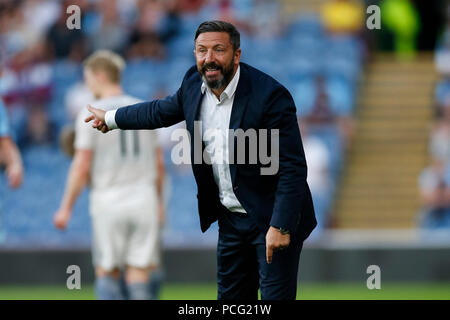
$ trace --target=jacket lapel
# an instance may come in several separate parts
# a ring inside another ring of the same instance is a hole
[[[200,121],[200,108],[202,101],[203,95],[201,91],[201,81],[200,84],[197,84],[193,87],[195,88],[189,98],[191,105],[190,110],[193,111],[189,113],[189,117],[186,118],[186,126],[189,132],[191,139],[191,160],[193,164],[201,162],[201,158],[203,154],[203,139],[201,130],[202,126],[195,126],[195,121]]]
[[[229,129],[235,130],[239,128],[241,124],[244,113],[247,106],[250,95],[250,81],[247,69],[241,62],[240,76],[233,103],[231,115],[230,120]],[[233,186],[235,182],[236,166],[234,162],[230,162],[230,173]],[[236,139],[234,135],[234,147],[235,149],[233,153],[235,154],[236,150]]]
[[[250,91],[249,82],[249,77],[247,69],[241,64],[239,81],[236,90],[231,113],[229,128],[234,130],[238,129],[241,123],[244,112],[246,108],[249,96]]]
[[[188,104],[188,108],[185,108],[186,124],[187,129],[189,130],[191,135],[193,134],[194,125],[194,121],[199,120],[200,116],[200,108],[203,95],[201,92],[201,81],[197,81],[191,86],[194,88],[189,91],[189,94],[184,103]]]
[[[192,97],[193,112],[192,117],[193,115],[193,121],[195,121],[199,120],[200,116],[200,108],[203,96],[202,92],[201,91],[201,86],[202,82],[201,81],[198,83],[196,83],[195,88]]]

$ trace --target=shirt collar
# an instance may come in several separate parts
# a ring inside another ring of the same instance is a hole
[[[235,74],[233,78],[227,86],[221,95],[221,100],[222,102],[222,97],[231,98],[234,94],[236,90],[240,75],[240,66],[238,66],[238,67]],[[205,82],[202,82],[201,91],[203,95],[205,91],[205,90],[209,88]]]

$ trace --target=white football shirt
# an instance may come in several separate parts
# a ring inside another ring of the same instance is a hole
[[[76,149],[85,149],[94,151],[91,175],[90,212],[93,214],[110,211],[125,210],[143,210],[154,207],[154,201],[156,201],[156,149],[158,145],[158,138],[155,130],[115,130],[104,134],[92,128],[92,123],[85,123],[84,119],[90,115],[86,107],[78,115],[76,123],[75,144]],[[137,103],[142,101],[127,95],[120,95],[95,101],[91,106],[95,107],[110,110]]]

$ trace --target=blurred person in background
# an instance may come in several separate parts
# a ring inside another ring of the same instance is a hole
[[[208,7],[211,12],[211,16],[215,17],[216,20],[226,21],[231,23],[237,27],[242,32],[256,37],[268,39],[272,38],[280,34],[283,26],[280,20],[280,5],[278,1],[266,0],[211,0],[206,3],[206,7]]]
[[[165,13],[163,3],[157,0],[153,0],[151,1],[138,1],[137,7],[140,13],[136,22],[131,32],[128,45],[127,54],[127,59],[140,59],[144,58],[149,59],[155,59],[160,60],[164,59],[166,54],[164,46],[158,34],[158,27],[164,19]]]
[[[435,55],[435,63],[437,71],[442,75],[440,80],[436,86],[435,91],[435,99],[438,113],[445,113],[445,109],[449,109],[450,105],[450,4],[449,4],[446,11],[447,23],[441,36],[437,44]]]
[[[0,97],[0,164],[5,167],[5,172],[8,179],[9,185],[12,188],[17,188],[21,185],[23,177],[23,168],[22,161],[19,150],[10,135],[7,112],[5,107]]]
[[[439,114],[442,113],[444,109],[450,106],[450,74],[442,74],[442,78],[438,83],[436,86],[435,91],[435,99],[437,110],[435,111]]]
[[[45,36],[46,31],[57,21],[61,11],[61,7],[63,4],[63,2],[59,0],[26,0],[22,2],[24,19],[24,23],[28,26],[27,28],[33,31],[31,34],[36,37],[35,41],[42,41]],[[76,4],[76,0],[71,2],[72,4]]]
[[[324,77],[318,74],[315,78],[315,87],[316,91],[314,103],[309,113],[305,116],[305,120],[310,124],[318,125],[323,124],[328,124],[334,122],[335,116],[332,111],[330,105],[329,97],[328,93],[326,89],[326,81]]]
[[[380,4],[381,12],[382,30],[384,30],[383,26],[390,32],[393,34],[394,40],[394,49],[398,58],[407,59],[414,57],[417,49],[417,37],[421,27],[420,17],[414,4],[413,1],[407,0],[383,0]]]
[[[429,149],[431,157],[439,160],[445,163],[450,163],[450,99],[449,101],[449,105],[438,108],[438,115],[435,120],[431,132],[430,138]]]
[[[421,227],[429,229],[444,228],[450,227],[450,167],[443,161],[439,159],[432,159],[431,164],[422,171],[418,181],[422,204],[422,209],[419,215],[419,224]]]
[[[338,128],[342,143],[344,148],[348,150],[351,144],[355,131],[355,120],[351,112],[344,112],[338,108],[333,109],[331,106],[330,91],[325,77],[321,75],[317,75],[315,78],[315,96],[314,103],[311,110],[303,117],[304,123],[309,125],[318,127],[323,126],[334,125]],[[345,106],[340,109],[350,109],[349,107]]]
[[[51,66],[50,57],[44,40],[46,31],[55,20],[60,9],[58,4],[53,1],[23,1],[19,2],[7,1],[0,4],[0,53],[8,62],[5,66],[4,75],[5,75],[1,90],[6,103],[11,107],[11,125],[14,131],[20,131],[20,134],[16,134],[16,141],[21,148],[24,144],[33,143],[35,138],[40,142],[51,139],[52,132],[51,123],[47,120],[48,116],[46,107],[51,95]],[[33,14],[41,14],[39,23],[33,27],[32,22],[38,20]],[[48,138],[42,139],[44,131],[49,132],[44,135]],[[17,115],[23,115],[19,121]],[[48,9],[44,13],[43,9]],[[23,131],[23,127],[28,128]],[[17,130],[18,126],[22,129]]]
[[[308,175],[307,179],[311,192],[314,203],[315,211],[318,224],[312,236],[317,237],[323,229],[327,228],[329,220],[329,209],[331,189],[330,162],[331,162],[329,150],[324,142],[319,138],[311,134],[308,130],[308,126],[306,122],[299,119],[299,125],[302,138],[305,155],[308,165]]]
[[[46,36],[47,45],[51,56],[57,59],[61,59],[68,58],[77,62],[81,62],[87,50],[88,44],[88,40],[87,38],[81,29],[67,29],[67,20],[68,16],[65,10],[71,5],[78,5],[81,11],[88,8],[87,0],[79,0],[75,1],[69,0],[64,0],[60,8],[60,12],[56,21],[47,31]]]
[[[10,133],[7,112],[2,100],[0,96],[0,167],[4,167],[7,178],[8,179],[9,187],[14,188],[18,188],[22,184],[23,176],[23,168],[21,156],[19,150],[13,140]],[[1,223],[1,198],[0,200],[0,242],[2,242],[4,236]],[[0,65],[0,79],[2,70]]]
[[[99,22],[97,27],[90,31],[89,38],[89,43],[91,51],[95,51],[100,49],[109,50],[120,53],[122,53],[125,47],[128,37],[128,31],[125,25],[122,24],[118,7],[117,0],[102,0],[97,2],[96,3],[97,7],[95,11],[97,12]]]
[[[166,59],[166,51],[165,44],[178,34],[181,24],[175,1],[164,1],[158,0],[144,1],[140,0],[137,4],[139,15],[136,22],[133,27],[130,34],[127,53],[128,58],[143,58],[161,60]]]
[[[27,126],[25,130],[25,134],[23,138],[23,146],[25,147],[33,145],[48,145],[52,144],[55,140],[55,131],[54,126],[50,121],[47,113],[43,105],[38,105],[32,107],[28,109],[28,113]]]
[[[161,197],[164,174],[164,169],[161,151],[158,145],[155,131],[121,132],[108,136],[104,136],[92,130],[83,120],[88,114],[84,109],[78,116],[75,126],[75,152],[60,208],[54,215],[54,224],[59,229],[65,229],[71,217],[72,209],[79,194],[85,186],[90,185],[90,210],[93,232],[93,260],[96,276],[95,288],[98,299],[152,299],[149,287],[150,271],[156,268],[160,262],[160,221],[164,221],[164,209]],[[93,104],[111,108],[140,101],[123,93],[120,83],[120,76],[125,64],[121,57],[109,51],[97,51],[85,61],[84,73],[86,84],[98,100]],[[121,282],[122,274],[126,283],[126,292],[122,291]],[[117,203],[119,197],[122,201]]]
[[[51,143],[55,134],[53,124],[49,117],[48,112],[47,105],[50,100],[52,87],[51,76],[51,64],[48,58],[45,46],[41,44],[22,51],[12,56],[5,70],[4,95],[5,100],[11,108],[12,112],[16,113],[23,109],[25,116],[22,123],[19,123],[20,131],[16,123],[15,127],[20,133],[17,138],[17,143],[21,146],[33,144],[34,142],[41,143]],[[25,131],[22,127],[26,127]]]
[[[419,177],[419,187],[422,203],[422,208],[419,214],[419,219],[418,223],[420,227],[432,229],[446,227],[450,227],[450,117],[450,80],[449,82],[450,70],[449,66],[450,58],[450,33],[449,28],[450,6],[447,6],[447,24],[437,45],[435,53],[435,65],[442,78],[435,87],[434,97],[435,103],[435,118],[430,132],[429,149],[429,153],[431,160],[430,165],[423,169]]]
[[[436,67],[438,71],[445,76],[450,77],[450,4],[448,4],[446,12],[446,18],[447,22],[443,32],[439,40],[438,39],[437,47],[435,53],[435,57]]]
[[[358,35],[364,27],[365,17],[364,7],[361,1],[357,0],[329,0],[322,5],[320,13],[324,28],[331,34],[336,35]]]
[[[30,23],[29,10],[28,2],[20,1],[2,1],[0,4],[0,37],[2,44],[2,50],[8,51],[6,52],[12,55],[34,46],[40,42],[43,31],[40,24],[35,27]],[[47,20],[43,16],[42,21]]]

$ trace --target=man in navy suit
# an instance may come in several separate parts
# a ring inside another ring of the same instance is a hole
[[[297,120],[295,104],[289,92],[274,79],[260,71],[240,61],[241,54],[239,33],[232,24],[220,21],[207,21],[198,27],[195,37],[195,50],[196,65],[188,70],[179,89],[175,94],[164,99],[141,103],[107,112],[87,106],[92,115],[84,121],[94,120],[93,127],[105,133],[113,129],[152,129],[170,126],[184,120],[191,138],[191,161],[198,188],[198,204],[201,228],[204,233],[215,220],[219,222],[218,259],[218,299],[257,299],[259,287],[262,299],[296,299],[297,277],[300,254],[303,242],[317,225],[311,195],[307,182],[307,167]],[[276,170],[267,175],[267,161],[250,159],[255,146],[249,139],[236,145],[236,135],[229,135],[230,129],[239,132],[253,131],[257,134],[256,148],[261,149],[267,145],[276,158]],[[207,133],[213,129],[221,134],[212,138]],[[199,157],[205,157],[210,161],[199,161]],[[240,157],[246,161],[235,161],[236,156]]]

